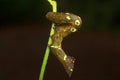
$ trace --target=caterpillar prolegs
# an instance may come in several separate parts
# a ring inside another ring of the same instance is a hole
[[[71,13],[55,12],[48,12],[46,15],[47,19],[53,22],[54,24],[55,22],[55,27],[54,29],[55,31],[53,35],[51,36],[52,40],[52,45],[51,43],[50,47],[53,53],[58,59],[62,64],[64,67],[68,75],[71,76],[71,75],[73,71],[74,66],[75,58],[67,55],[62,48],[62,44],[61,44],[64,37],[65,37],[70,34],[70,33],[75,32],[81,27],[82,21],[80,17],[76,15]]]

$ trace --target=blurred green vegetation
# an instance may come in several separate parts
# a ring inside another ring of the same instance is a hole
[[[56,0],[58,3],[58,11],[61,12],[70,12],[78,15],[82,17],[83,21],[83,25],[82,30],[88,31],[99,30],[111,30],[120,31],[120,25],[119,21],[120,15],[120,9],[119,0]],[[51,11],[51,7],[47,1],[48,0],[0,0],[0,16],[1,24],[13,23],[25,21],[37,21],[43,24],[47,24],[48,22],[45,17],[45,14],[49,11]]]

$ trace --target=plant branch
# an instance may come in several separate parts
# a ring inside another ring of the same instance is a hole
[[[54,23],[52,23],[51,30],[50,31],[50,35],[48,41],[48,43],[46,48],[44,57],[43,62],[41,68],[40,75],[39,76],[39,80],[43,80],[45,70],[47,63],[48,58],[49,56],[50,50],[49,45],[53,44],[52,43],[52,41],[51,37],[54,33]],[[51,4],[53,12],[57,12],[57,2],[54,0],[49,0],[47,1]]]

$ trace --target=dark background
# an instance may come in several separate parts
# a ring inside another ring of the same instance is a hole
[[[57,0],[58,4],[58,11],[61,12],[70,12],[78,15],[82,18],[83,22],[82,28],[77,32],[71,35],[64,39],[63,43],[63,47],[65,51],[68,55],[74,56],[76,59],[75,66],[73,74],[71,78],[68,77],[63,67],[53,54],[51,52],[50,54],[45,74],[44,79],[45,80],[120,80],[120,24],[119,20],[120,16],[120,4],[119,0]],[[0,80],[38,80],[39,76],[39,73],[48,39],[50,30],[51,24],[45,17],[46,13],[52,10],[50,5],[49,4],[46,0],[0,0]]]

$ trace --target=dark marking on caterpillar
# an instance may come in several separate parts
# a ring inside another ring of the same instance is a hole
[[[55,33],[51,36],[52,40],[52,44],[50,46],[51,49],[54,54],[60,62],[61,62],[65,69],[68,75],[71,76],[71,75],[73,71],[74,66],[75,58],[67,55],[62,48],[62,43],[61,45],[63,38],[67,36],[73,32],[75,32],[81,27],[82,21],[80,17],[76,15],[71,13],[55,12],[48,12],[46,15],[47,19],[53,22],[54,24],[55,22],[55,29],[54,27]]]

